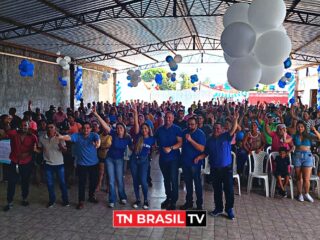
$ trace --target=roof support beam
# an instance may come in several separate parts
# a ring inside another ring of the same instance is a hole
[[[199,47],[195,42],[195,36],[188,36],[190,37],[179,38],[163,42],[152,44],[147,45],[133,49],[129,50],[125,50],[111,53],[107,53],[102,55],[98,55],[86,58],[78,59],[74,60],[76,64],[81,64],[91,62],[95,62],[109,60],[114,59],[115,57],[119,58],[129,56],[137,55],[143,53],[161,51],[171,51],[168,49],[173,49],[176,51],[181,50],[185,51],[186,50],[221,50],[220,40],[207,37],[198,36],[199,40]]]
[[[188,8],[186,13],[179,12],[174,13],[166,10],[169,8],[169,4],[173,4],[173,1],[168,1],[165,11],[158,6],[157,0],[133,0],[123,3],[117,0],[117,5],[111,6],[82,13],[60,17],[26,25],[21,25],[15,28],[5,30],[0,32],[0,40],[5,40],[27,36],[36,34],[81,26],[95,23],[105,21],[109,19],[116,19],[120,18],[127,19],[135,19],[137,20],[147,18],[164,18],[162,17],[186,18],[216,16],[224,16],[217,8],[213,11],[208,11],[204,8],[200,13],[193,13],[194,3]],[[286,22],[320,27],[319,14],[317,13],[312,13],[288,9],[287,12]],[[228,0],[224,0],[220,2],[224,2],[230,4],[236,3],[238,1]],[[150,12],[147,11],[151,8]]]

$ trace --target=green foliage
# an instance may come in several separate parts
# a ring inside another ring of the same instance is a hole
[[[176,90],[176,84],[166,77],[167,73],[167,72],[165,69],[161,68],[155,68],[144,71],[143,71],[141,76],[142,80],[146,82],[150,82],[154,81],[155,77],[156,74],[161,73],[163,78],[162,84],[160,85],[159,86],[160,90]]]
[[[181,85],[181,90],[185,89],[189,89],[193,87],[193,85],[190,80],[190,76],[189,76],[185,73],[181,73],[180,76],[181,80],[182,78]]]

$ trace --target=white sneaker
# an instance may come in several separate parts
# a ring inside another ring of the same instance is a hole
[[[127,203],[126,199],[121,199],[120,203],[124,205]]]
[[[309,193],[308,193],[304,195],[305,199],[310,202],[313,203],[314,201],[314,200],[310,195]]]
[[[109,203],[108,207],[110,208],[114,208],[114,203]]]
[[[303,202],[304,200],[304,198],[302,194],[301,193],[298,197],[298,201]]]

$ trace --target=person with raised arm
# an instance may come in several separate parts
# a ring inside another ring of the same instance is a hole
[[[108,205],[110,208],[114,208],[116,200],[116,183],[117,181],[119,200],[120,200],[120,204],[125,205],[127,201],[127,196],[125,192],[123,177],[124,177],[124,154],[128,146],[130,147],[132,144],[131,136],[127,134],[126,127],[123,123],[116,123],[116,130],[111,129],[109,125],[101,118],[93,107],[92,111],[95,116],[98,120],[103,128],[110,134],[112,138],[112,142],[108,152],[105,164],[107,168],[107,173],[109,177],[109,194]]]
[[[233,176],[233,163],[231,153],[231,143],[233,136],[237,130],[238,124],[239,113],[236,111],[234,115],[232,127],[230,131],[223,132],[223,128],[220,122],[216,122],[214,125],[213,134],[207,141],[205,149],[203,154],[201,154],[194,159],[195,164],[209,155],[210,171],[212,175],[213,179],[214,199],[215,205],[215,209],[208,214],[215,217],[223,214],[223,204],[222,195],[223,197],[222,189],[224,192],[226,201],[225,210],[229,219],[233,220],[235,217],[233,209],[234,203]]]

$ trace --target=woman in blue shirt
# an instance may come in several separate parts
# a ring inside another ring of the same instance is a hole
[[[101,124],[104,129],[112,136],[112,143],[110,147],[107,155],[106,162],[107,171],[109,178],[109,207],[112,208],[114,207],[116,199],[116,180],[118,188],[118,193],[120,200],[120,204],[125,205],[127,201],[127,197],[125,192],[123,179],[124,173],[124,154],[126,150],[127,146],[131,146],[132,142],[131,138],[127,133],[125,125],[122,123],[116,123],[116,130],[111,129],[107,123],[100,117],[94,109],[93,110],[94,114]]]
[[[147,179],[149,163],[149,155],[155,143],[155,139],[152,135],[152,131],[150,127],[147,123],[143,123],[139,127],[138,114],[136,106],[134,106],[134,128],[136,137],[135,142],[132,149],[133,153],[130,159],[130,167],[132,175],[133,181],[134,190],[136,198],[136,202],[133,204],[133,208],[138,208],[141,203],[139,191],[139,184],[141,184],[144,197],[143,209],[149,209],[148,196],[148,184]]]
[[[320,133],[312,126],[309,128],[316,134],[314,135],[307,132],[307,127],[303,121],[298,121],[296,128],[296,133],[292,136],[293,142],[296,148],[293,156],[295,171],[297,178],[298,200],[302,202],[305,199],[313,203],[313,198],[309,195],[310,183],[310,178],[312,170],[313,165],[313,156],[311,152],[311,146],[313,140],[320,140]],[[304,184],[305,196],[302,195],[302,187]]]

